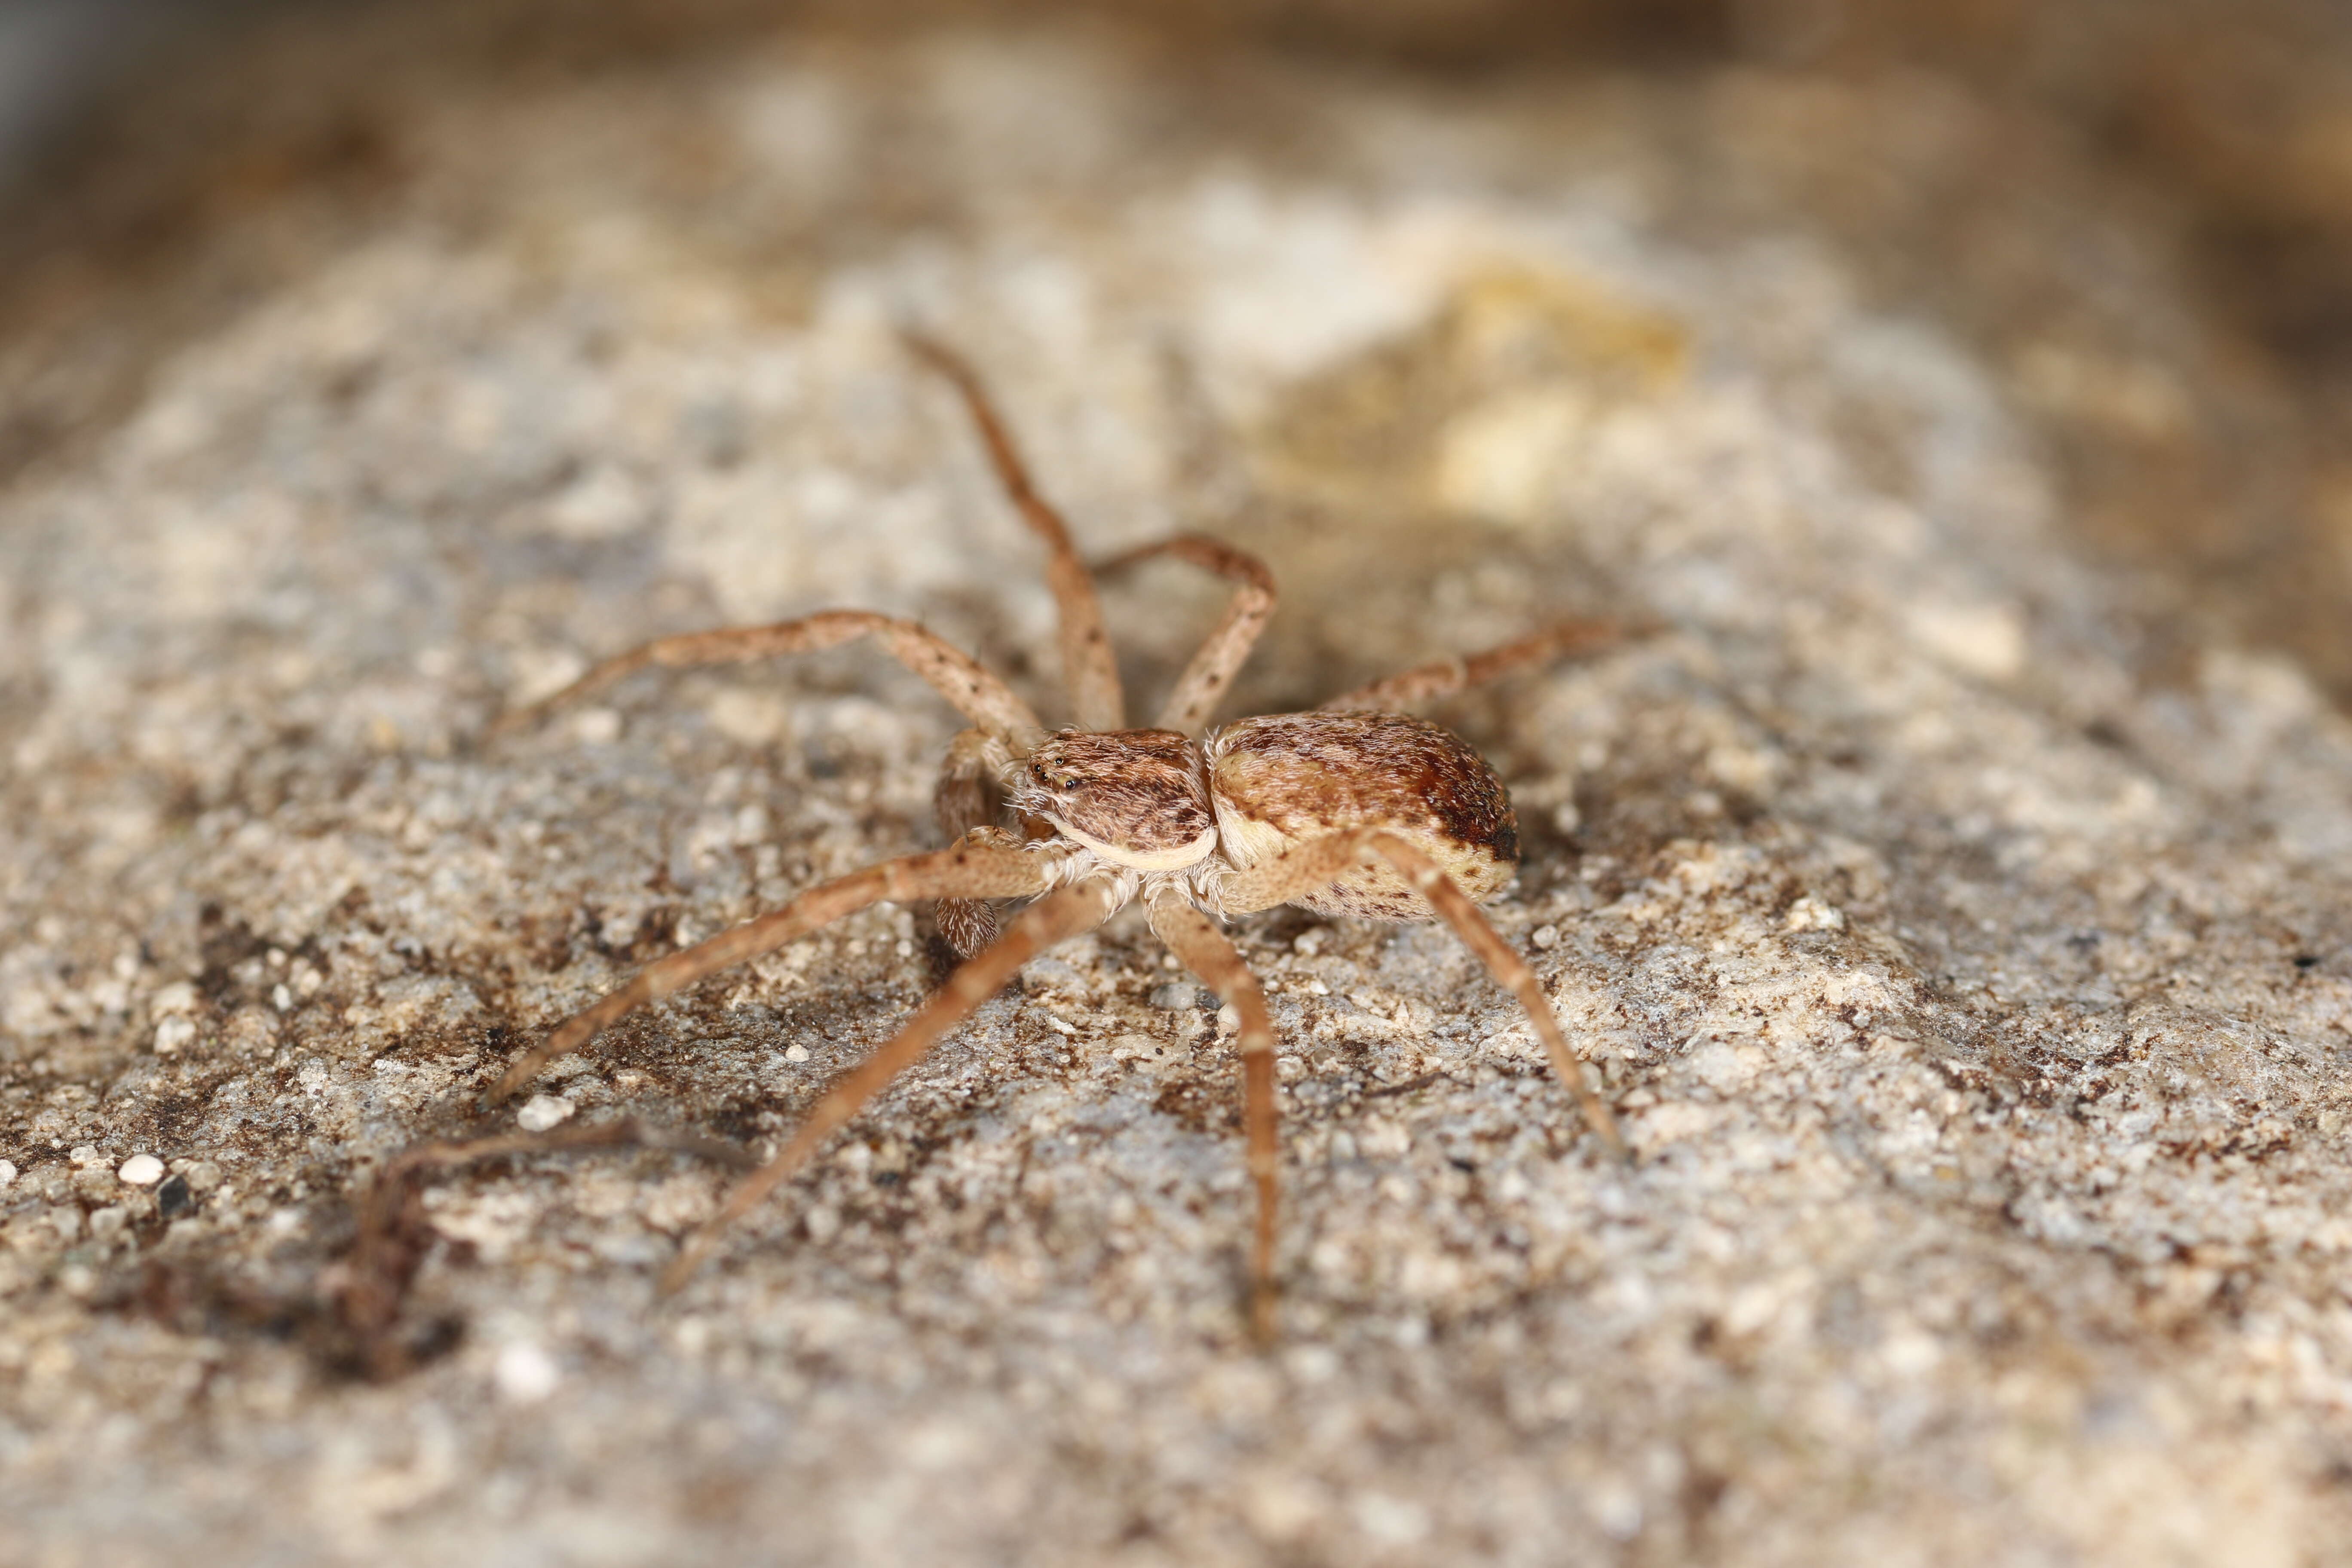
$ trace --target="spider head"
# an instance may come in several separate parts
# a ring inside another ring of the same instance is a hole
[[[1010,799],[1015,810],[1042,818],[1055,830],[1117,864],[1144,870],[1178,869],[1205,858],[1216,843],[1216,824],[1205,792],[1198,750],[1187,737],[1171,731],[1143,730],[1108,732],[1066,731],[1048,735],[1018,767]]]

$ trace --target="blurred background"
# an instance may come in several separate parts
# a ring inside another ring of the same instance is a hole
[[[441,86],[545,73],[629,71],[654,58],[723,51],[781,26],[871,32],[927,23],[1112,28],[1138,35],[1178,68],[1213,69],[1238,56],[1423,79],[1448,95],[1521,95],[1567,81],[1648,84],[1658,113],[1739,103],[1742,82],[1772,82],[1770,152],[1741,163],[1736,126],[1693,126],[1694,156],[1723,163],[1709,223],[1747,195],[1760,214],[1799,210],[1832,232],[1882,304],[1938,320],[2009,371],[2009,390],[2054,458],[2077,546],[2136,574],[2156,611],[2147,621],[2291,651],[2343,702],[2352,700],[2352,8],[2326,0],[1133,0],[1089,5],[677,0],[15,0],[0,13],[0,483],[107,426],[177,331],[277,277],[300,247],[272,247],[253,212],[295,202],[313,224],[400,195],[399,103]],[[2116,267],[2167,270],[2189,319],[2151,322],[2101,300],[2099,235],[2116,234]],[[1948,130],[1949,150],[1889,149],[1887,123]],[[2071,337],[2098,353],[2052,352]]]

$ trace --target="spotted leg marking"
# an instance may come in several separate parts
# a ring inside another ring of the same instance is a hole
[[[1237,1012],[1240,1018],[1238,1047],[1243,1068],[1248,1166],[1256,1192],[1256,1219],[1250,1258],[1249,1319],[1253,1336],[1262,1344],[1275,1338],[1277,1295],[1274,1268],[1279,1203],[1278,1149],[1279,1106],[1272,1028],[1263,988],[1239,952],[1206,915],[1172,897],[1155,903],[1150,910],[1150,927],[1190,970]]]
[[[1048,546],[1047,580],[1059,609],[1064,677],[1080,727],[1112,731],[1124,726],[1123,700],[1115,659],[1092,577],[1071,542],[1065,520],[1034,487],[1026,464],[977,372],[959,354],[938,341],[915,331],[902,333],[909,350],[957,388],[982,438],[1001,485],[1031,530]]]
[[[1201,731],[1243,667],[1277,603],[1277,591],[1271,573],[1256,555],[1199,534],[1181,534],[1133,549],[1098,565],[1097,572],[1112,572],[1153,557],[1166,556],[1192,563],[1234,584],[1225,612],[1187,665],[1155,721],[1155,727],[1192,735]]]
[[[1045,886],[1045,866],[1038,856],[1013,847],[1009,838],[982,830],[948,848],[885,861],[818,886],[774,910],[649,964],[619,988],[560,1025],[542,1043],[517,1060],[486,1099],[490,1106],[506,1100],[551,1061],[579,1047],[624,1016],[712,974],[774,950],[856,910],[882,901],[907,902],[927,899],[1011,897],[1036,893]]]
[[[1454,882],[1427,855],[1399,836],[1380,828],[1351,828],[1300,845],[1237,873],[1219,889],[1223,906],[1229,913],[1244,913],[1288,902],[1329,885],[1351,867],[1376,854],[1397,868],[1500,984],[1516,994],[1549,1058],[1555,1074],[1575,1098],[1589,1126],[1613,1156],[1625,1161],[1631,1157],[1609,1108],[1593,1089],[1582,1061],[1568,1044],[1536,974]]]
[[[1076,883],[1042,898],[1023,912],[998,942],[961,967],[892,1039],[835,1081],[789,1140],[767,1164],[739,1184],[715,1216],[692,1237],[664,1274],[660,1288],[666,1295],[684,1287],[726,1228],[757,1205],[802,1165],[836,1131],[943,1036],[999,990],[1033,956],[1057,942],[1097,925],[1118,907],[1115,885],[1103,879]]]
[[[992,734],[1017,739],[1041,728],[1034,711],[1001,680],[973,658],[915,623],[866,611],[835,610],[765,626],[726,628],[660,638],[604,660],[551,696],[503,715],[488,731],[494,739],[536,724],[553,710],[594,693],[649,667],[677,669],[748,662],[769,657],[828,649],[869,634],[911,671],[927,681],[971,722]]]
[[[1528,667],[1556,658],[1593,652],[1656,629],[1649,624],[1602,620],[1562,621],[1529,636],[1479,653],[1429,663],[1345,692],[1318,705],[1324,710],[1398,710],[1418,701],[1459,691]]]

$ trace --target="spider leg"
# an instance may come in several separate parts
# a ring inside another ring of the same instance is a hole
[[[1240,1015],[1239,1047],[1243,1067],[1248,1165],[1256,1192],[1256,1219],[1250,1261],[1249,1318],[1253,1337],[1263,1345],[1275,1337],[1276,1295],[1274,1265],[1278,1212],[1278,1089],[1275,1064],[1273,1034],[1263,988],[1239,952],[1208,917],[1188,904],[1171,897],[1154,903],[1150,912],[1151,928],[1187,967]]]
[[[665,1272],[659,1289],[667,1295],[683,1287],[729,1225],[743,1215],[808,1160],[820,1145],[940,1038],[998,991],[1028,959],[1055,943],[1097,925],[1116,910],[1118,900],[1114,883],[1098,879],[1077,883],[1047,895],[1024,910],[1000,941],[960,969],[889,1041],[835,1081],[774,1158],[735,1187],[717,1215],[695,1234]]]
[[[620,987],[562,1023],[545,1040],[515,1061],[485,1100],[492,1107],[510,1097],[550,1062],[581,1047],[625,1015],[719,972],[771,952],[877,901],[906,902],[927,899],[1009,897],[1037,893],[1046,887],[1045,865],[1039,856],[1017,847],[1004,836],[977,833],[945,849],[889,859],[813,888],[781,908],[648,964]]]
[[[1152,557],[1165,555],[1194,564],[1235,584],[1224,614],[1187,665],[1154,722],[1156,727],[1192,735],[1202,729],[1248,657],[1276,605],[1278,594],[1271,574],[1258,556],[1204,536],[1187,533],[1141,546],[1097,565],[1097,574],[1115,571]]]
[[[1220,889],[1223,906],[1228,913],[1245,913],[1290,901],[1326,887],[1353,866],[1376,854],[1398,868],[1498,983],[1516,995],[1546,1049],[1556,1076],[1576,1099],[1588,1125],[1612,1154],[1622,1161],[1631,1157],[1610,1110],[1592,1087],[1582,1062],[1570,1047],[1551,1011],[1549,1002],[1532,969],[1504,940],[1474,902],[1428,855],[1401,837],[1381,828],[1348,829],[1300,845],[1239,872]]]
[[[724,628],[661,638],[602,661],[554,695],[503,715],[490,729],[494,738],[536,723],[552,710],[599,690],[646,668],[683,668],[747,662],[772,656],[827,649],[871,634],[907,668],[928,682],[974,724],[994,735],[1011,737],[1034,732],[1041,727],[1033,710],[992,673],[970,656],[915,623],[866,611],[835,610],[766,626]]]
[[[1395,710],[1419,700],[1456,692],[1524,668],[1558,658],[1591,652],[1655,629],[1651,624],[1602,619],[1562,621],[1528,636],[1482,652],[1433,662],[1345,692],[1318,705],[1322,710]]]
[[[1035,488],[1023,457],[977,373],[965,359],[939,341],[908,330],[901,334],[909,350],[957,388],[982,438],[1001,485],[1028,526],[1048,547],[1047,580],[1060,610],[1062,668],[1079,726],[1093,731],[1116,731],[1124,726],[1123,700],[1116,663],[1092,577],[1072,542],[1064,519]]]
[[[950,743],[934,792],[934,815],[940,829],[952,842],[977,829],[994,826],[998,816],[992,789],[1003,749],[985,731],[968,730],[959,732]],[[936,904],[935,918],[939,932],[959,959],[970,959],[997,939],[998,922],[994,908],[983,900],[942,899]]]

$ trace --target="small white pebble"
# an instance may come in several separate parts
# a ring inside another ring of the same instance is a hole
[[[1241,1026],[1241,1016],[1236,1007],[1229,1003],[1219,1008],[1216,1017],[1218,1029],[1221,1034],[1230,1034],[1237,1032]]]
[[[293,1005],[293,994],[287,984],[280,983],[273,987],[271,994],[271,1005],[276,1011],[282,1013],[290,1011]]]
[[[1289,1370],[1299,1382],[1309,1384],[1320,1384],[1328,1382],[1342,1369],[1339,1352],[1325,1345],[1309,1344],[1295,1347],[1285,1358]]]
[[[526,1340],[505,1344],[499,1352],[493,1366],[493,1379],[499,1394],[509,1402],[526,1405],[540,1403],[551,1395],[561,1382],[561,1370],[551,1356],[541,1346]]]
[[[783,1054],[786,1060],[792,1063],[804,1063],[810,1058],[810,1052],[804,1045],[796,1043],[788,1047]]]
[[[1557,945],[1559,934],[1557,925],[1548,923],[1538,928],[1532,934],[1531,940],[1534,947],[1539,951],[1549,951]]]
[[[164,1173],[164,1165],[154,1154],[142,1152],[130,1157],[117,1171],[118,1180],[134,1186],[145,1186],[153,1184],[161,1180]]]
[[[1306,956],[1314,956],[1319,953],[1325,940],[1325,932],[1318,929],[1302,932],[1293,940],[1292,945],[1294,952]]]
[[[12,1162],[0,1158],[0,1190],[12,1184],[17,1178],[18,1169]]]
[[[192,1019],[178,1014],[165,1016],[156,1027],[153,1038],[153,1048],[157,1055],[173,1055],[192,1043],[196,1034],[196,1026]]]
[[[198,1005],[196,987],[190,982],[183,980],[172,983],[158,989],[149,1002],[150,1016],[160,1020],[170,1016],[194,1012]]]
[[[1045,1023],[1056,1032],[1067,1037],[1075,1037],[1077,1032],[1075,1026],[1061,1018],[1049,1014],[1045,1016]]]
[[[1376,1492],[1360,1493],[1350,1505],[1358,1530],[1376,1545],[1393,1548],[1412,1546],[1424,1541],[1433,1525],[1427,1510],[1418,1503]]]
[[[68,1151],[68,1161],[79,1168],[88,1168],[100,1163],[100,1152],[93,1144],[79,1144]]]
[[[622,731],[622,719],[620,713],[611,708],[597,707],[581,710],[573,717],[572,726],[575,738],[580,743],[591,745],[611,744],[618,740]]]
[[[535,1133],[548,1131],[570,1118],[575,1108],[570,1100],[557,1096],[541,1094],[534,1096],[523,1105],[518,1114],[518,1124],[523,1131]]]
[[[1847,922],[1843,911],[1826,901],[1808,895],[1799,899],[1791,905],[1784,920],[1784,928],[1790,931],[1844,931]]]

